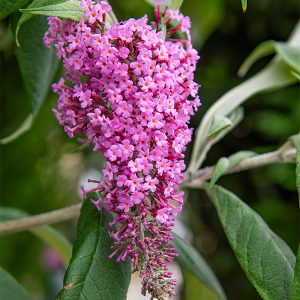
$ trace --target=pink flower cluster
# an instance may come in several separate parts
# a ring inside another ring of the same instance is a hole
[[[52,88],[60,96],[55,114],[58,120],[70,137],[80,135],[94,145],[94,151],[101,151],[107,160],[105,167],[102,171],[103,177],[94,190],[99,191],[99,199],[95,200],[96,206],[105,208],[114,214],[115,218],[111,225],[116,225],[117,231],[110,233],[114,241],[112,257],[116,256],[118,261],[124,261],[128,256],[133,264],[134,271],[139,271],[143,281],[143,295],[148,291],[153,298],[161,299],[173,295],[175,282],[167,266],[177,254],[173,245],[171,232],[175,217],[181,209],[183,201],[183,192],[178,193],[177,188],[183,178],[183,171],[185,167],[183,152],[191,138],[191,130],[187,125],[191,116],[201,103],[197,96],[198,86],[194,81],[194,73],[198,56],[196,51],[192,48],[189,34],[190,20],[177,12],[168,8],[161,14],[159,6],[155,11],[156,21],[148,25],[146,16],[138,20],[130,19],[111,26],[107,23],[107,14],[112,8],[104,1],[97,3],[90,0],[83,0],[82,5],[86,15],[78,23],[52,17],[48,19],[50,27],[44,38],[45,45],[55,44],[59,57],[63,59],[66,71],[63,78]],[[179,30],[187,35],[187,40],[176,40],[173,35]],[[166,31],[161,30],[162,17],[166,26]]]

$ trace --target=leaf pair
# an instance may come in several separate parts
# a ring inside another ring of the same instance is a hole
[[[58,66],[58,61],[54,47],[48,48],[43,45],[43,40],[44,34],[47,30],[48,26],[46,18],[41,16],[55,16],[75,20],[79,20],[83,14],[79,0],[72,0],[68,1],[62,0],[35,0],[25,9],[19,9],[23,13],[20,18],[16,27],[16,39],[18,46],[16,50],[16,55],[27,95],[31,102],[32,106],[32,114],[29,115],[16,131],[9,136],[0,140],[0,144],[6,144],[14,140],[31,128],[32,123],[48,93],[50,85],[57,70]],[[8,15],[13,9],[20,8],[29,1],[18,1],[13,4],[8,0],[5,11]],[[38,15],[35,19],[31,17]]]
[[[104,210],[99,213],[89,200],[83,203],[78,226],[77,238],[73,250],[73,255],[65,275],[64,282],[64,287],[58,295],[57,299],[121,299],[126,299],[129,284],[131,275],[130,264],[128,261],[120,263],[116,263],[114,259],[111,260],[107,258],[111,253],[112,240],[108,233],[111,229],[108,224],[112,221],[112,216]],[[192,246],[175,234],[174,235],[174,242],[179,255],[176,261],[183,269],[191,273],[197,278],[222,300],[227,299],[221,287],[213,273],[202,258]]]
[[[224,131],[224,135],[234,128],[230,123],[229,118],[230,114],[234,111],[245,101],[255,94],[281,88],[297,82],[299,76],[299,72],[300,28],[300,22],[296,27],[288,43],[281,43],[267,42],[267,44],[260,46],[262,50],[255,50],[242,67],[240,74],[244,74],[255,60],[267,54],[271,54],[274,49],[277,51],[277,55],[263,70],[234,88],[225,94],[211,106],[203,118],[200,125],[196,131],[196,136],[191,159],[189,167],[187,172],[194,173],[202,164],[206,156],[212,145],[216,143],[219,139],[214,140],[212,135],[217,131],[219,135]]]
[[[295,256],[286,243],[271,230],[259,215],[244,203],[235,195],[221,187],[215,186],[211,189],[207,185],[206,190],[211,200],[216,208],[222,225],[227,236],[229,242],[243,270],[262,298],[266,300],[285,300],[298,299],[299,295],[294,288],[294,295],[292,299],[292,284],[294,276]],[[299,285],[299,265],[298,268],[298,273],[295,277]]]

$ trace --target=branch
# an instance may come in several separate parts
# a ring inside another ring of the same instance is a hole
[[[42,225],[56,223],[78,217],[79,216],[82,203],[80,203],[61,209],[56,210],[38,215],[0,223],[0,236],[27,230],[28,229]],[[293,163],[295,160],[296,152],[296,148],[290,148],[290,143],[288,142],[276,151],[251,157],[241,162],[227,172],[226,174],[234,173],[250,169],[275,163]],[[214,170],[214,166],[210,166],[199,170],[193,176],[189,176],[181,185],[181,188],[200,188],[203,182],[210,179]]]
[[[31,228],[36,227],[47,224],[51,224],[56,223],[78,217],[80,213],[80,210],[82,203],[80,203],[61,209],[55,210],[45,213],[34,216],[26,217],[1,223],[0,224],[0,236],[3,235],[24,231]]]
[[[230,174],[259,167],[276,163],[294,163],[296,155],[296,149],[292,148],[286,149],[290,144],[286,144],[276,151],[254,156],[244,160],[225,173],[226,174]],[[213,173],[215,166],[210,166],[199,170],[193,175],[188,178],[182,183],[181,188],[197,188],[201,187],[202,183],[210,179]]]

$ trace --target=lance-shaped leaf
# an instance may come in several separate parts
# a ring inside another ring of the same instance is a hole
[[[300,300],[300,243],[299,245],[297,255],[295,270],[294,278],[293,281],[292,290],[293,300]],[[298,192],[298,196],[299,204],[300,206],[300,134],[291,137],[291,138],[296,148],[296,184]]]
[[[45,6],[52,5],[60,3],[65,2],[65,0],[34,0],[25,8],[28,9]],[[19,19],[16,28],[16,35],[15,33],[16,38],[16,42],[19,47],[18,35],[21,27],[26,21],[30,20],[33,16],[34,15],[23,13]]]
[[[206,190],[218,213],[222,225],[227,236],[229,242],[240,264],[250,281],[255,287],[262,298],[266,300],[290,300],[292,297],[292,282],[294,274],[295,257],[293,253],[286,243],[270,229],[261,217],[235,195],[221,187],[215,186],[211,189],[206,185]]]
[[[245,159],[255,155],[255,152],[249,151],[241,151],[234,154],[227,158],[225,157],[219,159],[214,169],[211,179],[210,183],[210,187],[212,187],[223,174],[228,171],[235,166]]]
[[[107,258],[111,253],[112,240],[108,233],[111,229],[108,224],[112,219],[111,215],[107,212],[103,210],[101,212],[97,211],[93,204],[87,200],[83,204],[79,221],[76,241],[73,250],[72,258],[64,278],[64,288],[61,290],[56,299],[76,299],[81,300],[86,299],[125,300],[131,276],[130,262],[126,261],[118,264],[114,259]]]
[[[292,287],[292,300],[300,300],[300,245],[299,245],[296,262],[295,271]]]
[[[28,293],[13,277],[0,267],[0,282],[1,300],[30,300],[32,299]]]
[[[27,96],[31,102],[32,106],[32,113],[23,122],[18,129],[7,137],[0,139],[0,144],[6,144],[16,139],[30,129],[37,114],[50,89],[50,85],[58,67],[58,61],[54,47],[48,48],[43,45],[43,36],[48,27],[46,18],[42,17],[38,17],[31,20],[21,28],[20,45],[16,50],[16,54],[19,65]]]
[[[288,43],[271,41],[265,41],[255,48],[239,69],[238,73],[241,77],[245,75],[253,64],[258,60],[264,57],[272,54],[277,53],[279,57],[295,71],[300,74],[300,52],[298,48],[290,45]]]
[[[174,239],[174,243],[179,256],[174,260],[179,264],[181,268],[191,273],[196,277],[208,288],[219,298],[217,299],[223,300],[227,299],[223,290],[221,286],[213,272],[202,257],[191,244],[188,243],[177,235],[178,234],[173,233]]]
[[[213,119],[215,115],[218,115],[226,117],[245,101],[255,94],[281,88],[297,82],[296,77],[291,72],[291,67],[280,56],[276,56],[264,69],[255,75],[226,93],[212,105],[203,118],[200,125],[196,131],[196,136],[193,150],[188,172],[193,173],[201,166],[205,157],[202,153],[203,149],[207,148],[207,135]],[[289,46],[300,49],[300,23],[298,23],[288,43]]]
[[[54,75],[57,69],[58,61],[54,47],[48,48],[43,45],[43,36],[48,27],[46,18],[42,17],[37,17],[32,19],[23,26],[20,36],[20,46],[16,52],[17,57],[26,91],[32,103],[33,114],[35,115],[38,111],[48,92]]]
[[[20,9],[21,12],[32,15],[53,16],[61,18],[71,19],[72,20],[77,21],[81,20],[79,19],[84,16],[83,11],[80,0],[71,0],[67,1],[58,1],[54,4],[50,2],[50,5],[44,5],[42,6],[35,1],[35,6],[32,6],[25,9]]]
[[[225,126],[225,123],[223,123],[224,126],[211,126],[209,130],[208,134],[204,142],[204,146],[201,151],[199,158],[198,164],[200,164],[200,162],[204,161],[208,152],[214,144],[215,144],[231,131],[240,123],[243,118],[244,114],[244,111],[242,107],[238,107],[225,118],[229,120]],[[190,168],[193,168],[195,166],[190,165]],[[228,123],[230,122],[231,124]],[[212,128],[214,127],[215,129]]]

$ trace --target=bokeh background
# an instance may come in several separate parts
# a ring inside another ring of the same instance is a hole
[[[197,80],[202,86],[200,93],[203,104],[199,111],[192,121],[192,127],[197,127],[205,111],[223,94],[244,80],[237,77],[237,69],[250,52],[262,41],[272,39],[279,41],[286,40],[299,18],[299,0],[249,0],[247,14],[242,14],[240,0],[185,0],[182,9],[183,13],[191,17],[193,26],[192,32],[194,47],[199,50],[201,57],[196,76]],[[55,95],[50,92],[31,130],[12,143],[1,147],[1,206],[17,207],[31,214],[36,214],[63,207],[80,200],[79,183],[85,181],[93,173],[96,177],[101,165],[101,155],[92,153],[90,149],[78,150],[79,144],[76,140],[70,140],[58,125],[51,109],[56,105]],[[300,111],[299,84],[278,91],[253,97],[245,103],[245,118],[237,128],[220,142],[210,151],[206,164],[213,164],[222,156],[226,156],[241,150],[251,149],[260,153],[274,150],[286,141],[288,137],[298,132]],[[284,239],[295,253],[299,242],[298,208],[293,165],[274,165],[223,177],[220,183],[237,194],[263,217],[272,229]],[[242,271],[226,239],[214,209],[205,195],[200,191],[194,190],[189,192],[188,199],[181,217],[181,224],[194,245],[206,259],[222,284],[230,300],[252,300],[260,298]],[[64,270],[57,258],[44,244],[29,233],[25,232],[0,238],[0,264],[28,289],[35,299],[52,300],[61,285]],[[15,45],[10,29],[9,19],[5,19],[0,25],[1,77],[1,137],[6,136],[15,130],[31,111],[30,99],[26,98],[24,89],[14,52]],[[153,15],[151,7],[144,0],[110,0],[119,20],[131,17],[139,18],[145,14]],[[186,281],[179,298],[185,300],[212,299],[203,286],[189,274],[183,274]],[[71,221],[55,225],[72,243],[75,237],[76,222]],[[271,58],[266,58],[258,62],[251,70],[248,77],[263,67]],[[188,148],[186,160],[191,152]]]

